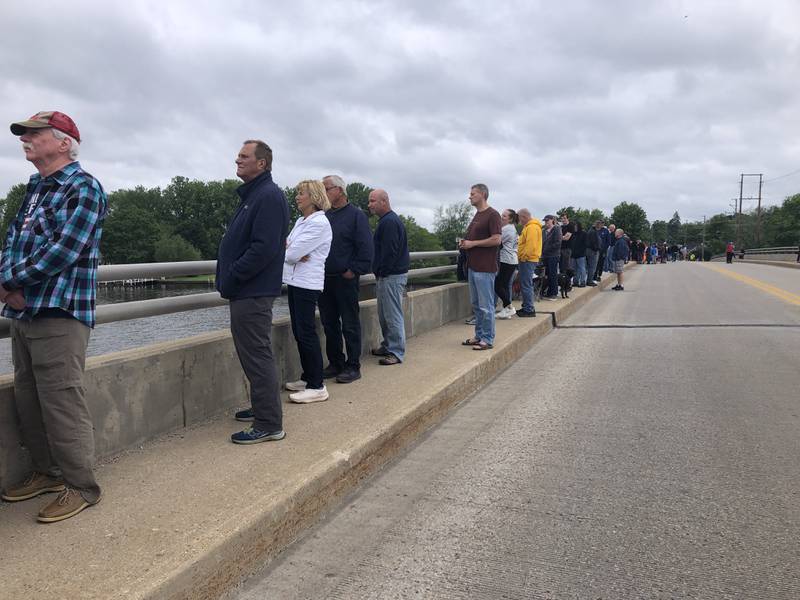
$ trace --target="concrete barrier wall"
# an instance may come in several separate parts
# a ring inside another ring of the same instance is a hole
[[[141,444],[154,437],[196,424],[222,412],[249,405],[247,386],[228,331],[218,331],[171,342],[166,342],[88,359],[85,380],[87,399],[94,423],[97,458],[104,458]],[[407,337],[417,335],[469,314],[471,309],[467,284],[455,283],[409,293],[404,302]],[[29,457],[20,442],[14,405],[13,376],[4,374],[0,379],[0,487],[16,482],[30,469]],[[273,344],[280,381],[296,380],[300,374],[299,357],[287,317],[273,323]],[[377,346],[381,340],[376,300],[361,301],[362,355],[368,355],[371,347]],[[318,319],[317,327],[324,349],[324,335]]]

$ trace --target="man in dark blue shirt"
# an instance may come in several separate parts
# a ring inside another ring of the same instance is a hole
[[[325,281],[324,288],[318,299],[321,321],[326,335],[326,352],[329,364],[322,373],[325,378],[336,378],[337,383],[349,383],[360,378],[361,326],[359,315],[359,276],[370,272],[373,255],[372,237],[366,214],[362,210],[348,202],[345,182],[338,175],[330,175],[323,178],[325,189],[331,204],[331,209],[326,212],[332,229],[333,239],[325,266]],[[346,355],[343,347],[343,336]]]
[[[380,218],[373,237],[374,247],[373,269],[376,279],[376,292],[378,313],[383,339],[379,348],[371,350],[373,355],[380,356],[379,365],[394,365],[403,362],[405,351],[405,331],[403,309],[403,298],[405,291],[410,260],[406,231],[402,220],[392,211],[388,194],[384,189],[375,189],[369,195],[369,210]]]
[[[282,276],[289,217],[287,198],[271,178],[272,150],[261,140],[246,140],[237,157],[237,175],[244,183],[237,190],[240,202],[220,243],[217,262],[216,287],[222,297],[229,300],[232,338],[241,364],[250,385],[251,409],[236,412],[236,420],[253,421],[252,427],[231,435],[232,443],[249,444],[283,439],[285,434],[282,428],[282,411],[276,367],[271,345],[272,311],[274,299],[281,294]]]

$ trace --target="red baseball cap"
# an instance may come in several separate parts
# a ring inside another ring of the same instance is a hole
[[[58,111],[43,111],[35,114],[27,120],[10,124],[10,129],[13,134],[19,136],[23,135],[26,129],[45,128],[51,128],[56,129],[70,136],[80,143],[80,136],[79,131],[74,121],[67,115]]]

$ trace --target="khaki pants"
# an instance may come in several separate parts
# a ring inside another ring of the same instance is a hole
[[[90,331],[89,327],[72,318],[39,318],[31,321],[14,320],[11,324],[12,354],[14,374],[15,405],[20,420],[22,438],[31,455],[35,470],[53,476],[62,476],[67,485],[78,490],[89,503],[98,502],[101,493],[93,474],[94,450],[93,426],[85,400],[83,384],[85,357]]]

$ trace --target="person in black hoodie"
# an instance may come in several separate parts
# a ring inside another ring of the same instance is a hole
[[[252,427],[232,435],[231,440],[239,445],[284,439],[282,412],[276,368],[271,345],[272,311],[274,299],[281,294],[282,276],[289,217],[288,204],[282,191],[271,178],[272,150],[261,140],[246,140],[237,157],[237,175],[244,183],[237,190],[240,202],[220,243],[216,273],[216,287],[222,297],[229,300],[231,331],[238,357],[250,385],[251,408],[236,413],[236,420],[253,421]]]
[[[337,383],[348,383],[360,379],[361,327],[359,315],[359,277],[371,271],[373,256],[373,239],[366,214],[359,208],[349,203],[344,182],[338,175],[328,175],[322,179],[332,208],[326,212],[332,229],[333,240],[325,266],[325,282],[323,291],[318,300],[320,315],[326,338],[326,352],[329,364],[323,371],[323,378],[336,378]]]
[[[581,223],[577,221],[574,223],[575,231],[572,237],[572,259],[575,264],[575,286],[581,288],[586,287],[587,281],[587,260],[586,256],[587,244],[587,233],[584,231]]]
[[[562,242],[561,227],[557,224],[555,215],[546,215],[544,219],[542,255],[542,260],[545,264],[548,289],[543,298],[555,301],[558,297],[558,276]]]

